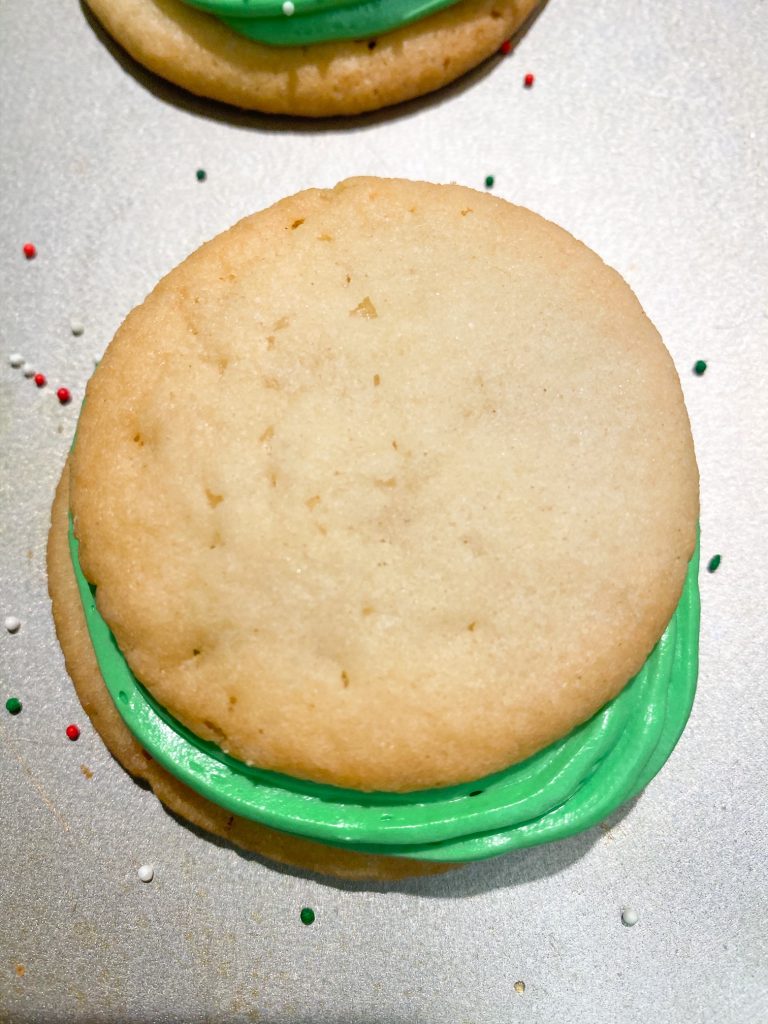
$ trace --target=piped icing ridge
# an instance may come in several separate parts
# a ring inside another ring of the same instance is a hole
[[[696,687],[699,630],[698,545],[689,565],[683,592],[672,619],[642,668],[615,699],[571,733],[525,761],[486,778],[458,786],[403,794],[360,792],[309,782],[249,766],[231,757],[214,744],[197,737],[167,713],[135,678],[96,606],[94,592],[80,569],[77,542],[70,518],[69,540],[72,563],[93,647],[104,682],[129,730],[159,764],[200,794],[233,813],[277,829],[347,849],[442,862],[481,860],[512,850],[571,836],[592,826],[643,789],[670,756],[690,714]]]
[[[212,14],[233,30],[253,40],[275,46],[298,46],[316,43],[352,39],[367,39],[402,27],[454,4],[459,0],[286,0],[183,0],[187,4]]]

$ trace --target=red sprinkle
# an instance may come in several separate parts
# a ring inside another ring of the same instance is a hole
[[[68,388],[64,387],[60,387],[56,393],[58,399],[61,404],[67,404],[71,399],[71,394]]]
[[[29,242],[23,245],[23,253],[27,260],[34,259],[37,254],[37,251],[35,245]]]
[[[45,386],[46,382],[46,377],[41,373],[36,373],[33,378],[34,382],[38,388]]]
[[[71,741],[75,741],[79,738],[80,734],[80,730],[78,726],[74,724],[69,724],[66,729],[66,735]]]
[[[535,79],[534,75],[529,72],[524,75],[523,83],[525,88],[530,88],[533,86]]]
[[[499,52],[503,55],[508,55],[512,49],[511,40],[505,40],[501,45]]]

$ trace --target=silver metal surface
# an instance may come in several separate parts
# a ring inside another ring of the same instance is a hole
[[[4,0],[0,6],[0,240],[1,618],[17,614],[23,625],[15,636],[0,630],[0,1019],[16,1022],[314,1022],[456,1024],[667,1022],[753,1023],[768,1020],[768,952],[766,944],[766,549],[768,274],[766,46],[768,5],[757,0],[648,0],[644,3],[551,0],[513,52],[436,97],[351,122],[311,124],[241,114],[194,99],[144,73],[108,41],[76,2]],[[642,797],[605,826],[569,841],[465,868],[443,878],[386,886],[336,885],[269,866],[176,821],[113,762],[76,702],[54,634],[46,590],[44,551],[50,501],[67,450],[87,376],[122,318],[179,259],[240,217],[296,190],[361,172],[459,182],[481,188],[486,174],[496,175],[495,191],[564,225],[622,272],[661,331],[682,375],[702,472],[702,555],[723,554],[719,571],[702,574],[703,620],[700,691],[689,727],[667,766]],[[7,361],[16,350],[50,381],[41,391]],[[53,392],[61,384],[73,389],[73,404],[60,407]],[[24,701],[21,715],[7,715],[3,702],[14,693]],[[25,241],[35,242],[39,256],[28,263],[20,250]],[[316,909],[315,925],[299,923],[302,906]],[[136,869],[154,864],[154,881],[142,884]],[[76,744],[63,734],[69,721],[83,728]],[[628,904],[639,916],[633,928],[620,921]],[[703,378],[690,372],[698,357],[710,364]],[[86,325],[79,338],[70,332],[71,317]],[[523,90],[522,75],[535,72],[535,87]]]

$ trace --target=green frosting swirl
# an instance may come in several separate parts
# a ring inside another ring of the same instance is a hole
[[[286,10],[282,0],[184,0],[190,5],[212,14],[236,32],[256,41],[276,46],[296,46],[322,42],[350,39],[365,39],[394,30],[458,2],[458,0],[294,0]],[[294,13],[285,13],[292,8]]]
[[[69,536],[71,558],[91,640],[104,681],[126,725],[158,763],[202,795],[231,812],[293,834],[358,851],[446,862],[480,860],[512,850],[567,837],[593,826],[645,787],[669,757],[688,719],[696,688],[699,631],[698,546],[690,563],[682,596],[672,619],[642,669],[614,700],[583,725],[526,761],[478,781],[454,787],[405,794],[365,793],[317,784],[255,768],[228,756],[217,745],[200,739],[169,715],[135,678],[95,605],[94,591],[80,570],[77,541],[70,519]]]

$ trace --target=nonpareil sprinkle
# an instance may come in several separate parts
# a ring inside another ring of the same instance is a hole
[[[623,924],[628,927],[633,927],[638,921],[638,914],[632,907],[627,907],[622,910],[621,919]]]

